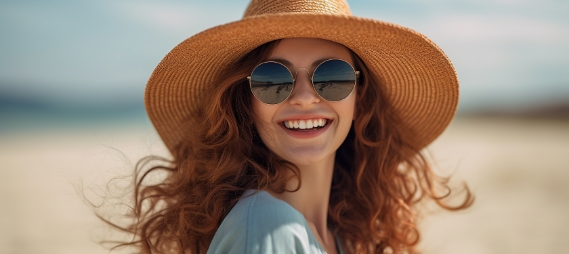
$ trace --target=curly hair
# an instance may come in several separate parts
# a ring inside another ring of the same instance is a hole
[[[199,121],[188,119],[188,123],[195,127],[195,131],[187,134],[186,138],[173,150],[173,161],[155,157],[147,157],[139,161],[135,169],[134,198],[130,224],[122,226],[107,222],[135,236],[133,241],[120,244],[134,246],[144,253],[206,253],[216,231],[225,217],[240,198],[245,190],[269,188],[276,192],[293,191],[283,189],[290,177],[289,170],[300,179],[300,172],[294,165],[278,157],[263,144],[254,125],[251,103],[253,98],[245,78],[257,64],[267,59],[279,41],[273,41],[258,47],[231,66],[219,80],[201,105]],[[349,253],[382,253],[389,248],[394,253],[415,253],[414,246],[419,242],[419,233],[416,224],[416,204],[426,197],[433,199],[442,207],[451,210],[467,208],[474,200],[465,184],[466,194],[459,205],[452,207],[441,201],[451,193],[446,179],[435,175],[415,144],[412,133],[402,125],[379,84],[356,54],[352,52],[356,67],[361,71],[357,95],[356,116],[348,136],[337,151],[329,203],[328,220],[334,226],[334,233],[340,235]],[[152,172],[167,172],[165,180],[158,183],[148,184],[146,180]],[[437,194],[435,188],[443,186],[449,191],[443,195]],[[149,163],[157,160],[162,164],[148,168]]]

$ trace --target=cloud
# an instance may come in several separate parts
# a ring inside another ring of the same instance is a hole
[[[190,28],[194,24],[200,21],[201,16],[200,13],[202,13],[197,6],[192,6],[188,4],[184,4],[169,2],[145,1],[113,1],[110,5],[112,10],[116,12],[117,15],[133,22],[141,23],[156,29],[162,29],[170,31],[178,31]]]
[[[106,3],[111,11],[119,18],[138,24],[157,31],[172,33],[182,33],[186,34],[190,32],[194,33],[210,27],[231,21],[236,20],[240,18],[240,12],[235,10],[241,8],[244,10],[244,5],[232,9],[234,3],[229,2],[222,8],[217,8],[210,6],[213,4],[219,4],[219,1],[210,3],[187,1],[171,1],[167,2],[163,1],[143,0],[128,0],[126,1],[110,1]],[[212,13],[212,10],[217,10],[217,13]]]
[[[422,28],[442,39],[459,42],[480,43],[488,42],[521,43],[532,43],[547,46],[564,44],[566,46],[569,42],[569,24],[565,24],[548,20],[509,15],[477,14],[450,14],[438,16],[426,22]]]

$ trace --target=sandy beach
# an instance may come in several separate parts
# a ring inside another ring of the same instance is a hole
[[[442,173],[453,173],[452,183],[468,182],[477,199],[469,210],[457,213],[435,210],[420,224],[423,234],[420,246],[424,253],[566,253],[569,248],[569,186],[569,121],[486,118],[464,118],[458,117],[445,133],[428,148]],[[121,152],[133,162],[148,154],[166,155],[166,150],[148,122],[132,123],[107,123],[78,127],[0,131],[0,160],[3,168],[0,172],[0,253],[13,254],[47,253],[52,254],[109,253],[95,242],[106,234],[106,227],[94,217],[92,210],[81,200],[76,191],[77,186],[97,192],[114,176],[130,173],[132,166],[117,151]],[[112,253],[126,253],[123,249]]]

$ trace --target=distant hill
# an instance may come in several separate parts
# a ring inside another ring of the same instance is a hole
[[[134,111],[144,111],[144,107],[143,98],[126,98],[122,100],[104,101],[99,101],[95,98],[89,100],[87,99],[80,102],[73,102],[62,100],[51,100],[43,98],[38,95],[33,96],[29,95],[22,96],[22,95],[6,93],[0,93],[0,113],[4,114],[8,113],[13,114],[40,113],[66,115],[76,115],[80,114],[91,115],[97,115],[130,113]]]
[[[461,114],[465,116],[486,117],[505,117],[528,118],[542,118],[561,119],[565,119],[569,120],[569,97],[567,100],[551,101],[552,102],[541,103],[537,105],[525,106],[526,107],[512,108],[503,109],[497,108],[498,109],[485,110],[473,111]]]

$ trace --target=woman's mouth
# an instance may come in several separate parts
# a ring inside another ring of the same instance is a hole
[[[283,122],[283,124],[287,129],[297,131],[305,131],[316,130],[320,129],[324,127],[329,123],[329,119],[307,119],[303,120],[288,120]]]

